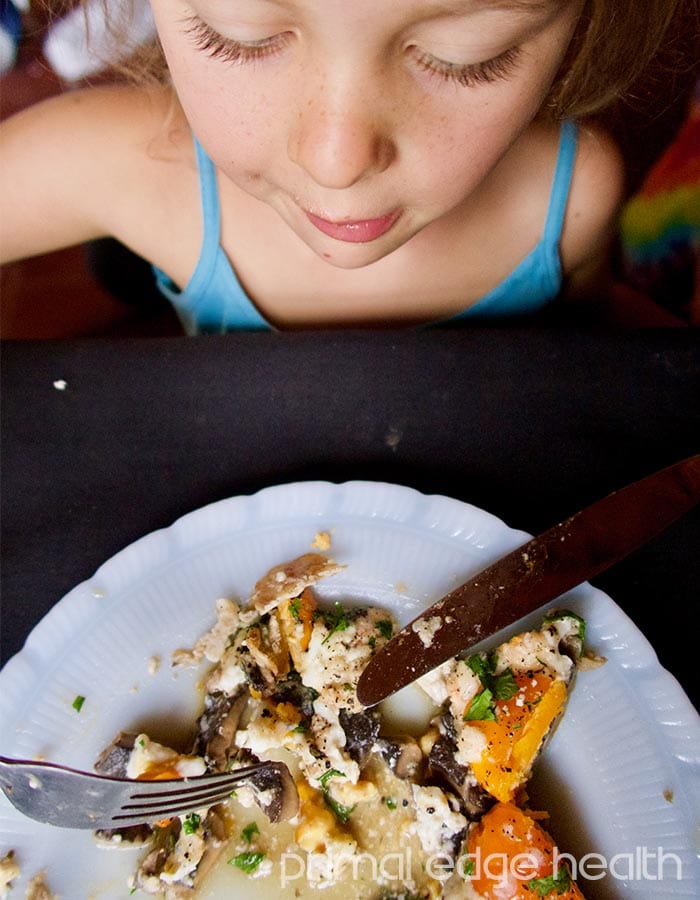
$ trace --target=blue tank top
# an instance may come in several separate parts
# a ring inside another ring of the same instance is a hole
[[[164,272],[154,267],[156,282],[161,292],[174,306],[187,334],[220,333],[238,330],[268,330],[273,329],[244,291],[229,260],[220,244],[220,209],[215,167],[195,137],[196,156],[199,174],[203,217],[203,241],[197,265],[186,287],[181,292]],[[441,322],[457,322],[471,318],[489,318],[524,315],[536,312],[556,297],[561,288],[562,278],[559,244],[569,192],[577,145],[577,130],[574,122],[564,121],[561,127],[559,148],[542,236],[534,248],[503,281],[474,304]]]

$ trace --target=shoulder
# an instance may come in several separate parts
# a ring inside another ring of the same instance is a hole
[[[170,91],[164,88],[147,88],[114,85],[71,90],[26,108],[3,123],[4,140],[10,140],[16,135],[26,140],[40,139],[44,149],[53,154],[70,142],[73,153],[88,158],[91,151],[97,148],[104,152],[143,148],[154,141],[161,141],[165,133],[171,136],[182,130],[183,117]]]
[[[622,157],[615,143],[601,127],[588,122],[578,122],[565,205],[562,229],[559,239],[559,251],[565,283],[565,293],[572,297],[588,298],[599,293],[608,277],[606,271],[610,245],[616,232],[620,208],[624,199],[625,179]],[[509,159],[507,193],[511,198],[516,220],[528,235],[541,235],[548,208],[556,166],[562,150],[563,125],[549,121],[535,120],[522,136]]]
[[[561,173],[570,179],[563,197],[565,204],[561,249],[565,264],[576,264],[585,247],[615,220],[623,194],[624,175],[621,157],[614,143],[602,129],[587,123],[577,123],[573,145],[569,142],[568,149],[573,149],[570,173],[565,170]],[[495,185],[495,196],[511,198],[510,211],[528,235],[540,235],[547,214],[557,166],[571,131],[564,132],[564,124],[536,119],[520,137],[506,157]]]
[[[69,91],[25,109],[3,124],[3,150],[18,156],[21,152],[26,170],[31,171],[39,184],[54,184],[57,201],[70,202],[72,197],[87,205],[92,197],[101,204],[114,193],[122,204],[129,200],[129,192],[124,190],[124,183],[146,187],[155,174],[167,165],[193,166],[192,142],[182,113],[171,92],[161,87],[144,88],[129,86],[111,85]]]
[[[158,265],[169,258],[163,247],[187,248],[193,240],[183,226],[194,217],[182,215],[184,209],[198,210],[197,168],[191,132],[175,96],[168,88],[111,85],[67,92],[29,108],[7,120],[0,129],[0,151],[3,161],[1,206],[12,226],[12,238],[4,241],[3,256],[8,259],[31,255],[106,235],[113,236]]]
[[[576,126],[571,167],[561,240],[561,250],[565,267],[575,266],[592,243],[597,243],[600,235],[614,223],[624,194],[624,169],[621,156],[613,140],[599,126],[581,121]],[[555,170],[566,140],[563,124],[537,121],[530,126],[516,146],[510,165],[511,193],[522,206],[530,210],[532,227],[539,231],[549,201]]]
[[[578,140],[561,241],[561,253],[564,272],[571,272],[589,265],[606,252],[616,228],[620,208],[624,198],[625,182],[624,164],[618,147],[606,132],[596,125],[584,122],[578,124]]]

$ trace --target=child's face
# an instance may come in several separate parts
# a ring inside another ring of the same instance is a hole
[[[176,90],[195,133],[216,164],[235,185],[272,207],[309,248],[338,267],[356,268],[383,258],[426,228],[441,236],[482,199],[478,189],[488,190],[487,176],[540,109],[560,65],[584,0],[524,0],[505,2],[490,0],[151,0]]]

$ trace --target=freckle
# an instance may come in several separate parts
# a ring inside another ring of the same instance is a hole
[[[324,252],[322,256],[326,259],[332,259],[331,254]]]

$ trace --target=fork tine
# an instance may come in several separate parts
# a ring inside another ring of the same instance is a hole
[[[225,774],[200,776],[194,779],[184,779],[180,781],[156,782],[140,782],[131,794],[128,802],[122,803],[120,810],[113,817],[115,822],[137,819],[163,818],[188,810],[214,805],[229,798],[237,786],[251,774],[259,773],[266,768],[274,768],[274,765],[258,764],[239,768]]]
[[[184,798],[179,802],[169,801],[165,803],[146,806],[124,804],[121,808],[121,812],[113,814],[113,822],[146,821],[164,819],[189,811],[215,805],[228,799],[231,795],[231,790],[210,793],[203,797],[199,796]]]
[[[130,798],[131,802],[123,803],[119,813],[114,816],[115,820],[124,818],[163,817],[185,809],[194,809],[215,804],[229,798],[238,781],[208,787],[202,786],[200,790],[183,791],[166,796],[158,795],[137,795]]]
[[[201,781],[194,781],[190,779],[177,782],[170,782],[173,786],[171,790],[154,791],[134,790],[129,798],[133,801],[147,801],[142,805],[148,805],[149,801],[159,802],[158,801],[174,803],[186,799],[202,792],[219,792],[234,789],[236,785],[240,783],[241,777],[220,779],[215,776],[202,776]],[[148,781],[140,784],[150,784]]]
[[[124,802],[120,808],[125,811],[138,811],[142,814],[150,810],[156,813],[162,810],[187,807],[194,808],[217,802],[222,798],[229,798],[232,792],[232,788],[212,788],[198,792],[184,793],[179,796],[150,801],[138,802]]]
[[[165,798],[170,797],[174,799],[180,796],[186,797],[199,790],[206,788],[213,789],[217,787],[223,789],[229,785],[232,789],[238,783],[252,774],[261,772],[268,768],[273,768],[272,764],[264,763],[254,765],[244,766],[225,773],[200,775],[196,777],[163,781],[133,781],[134,789],[131,795],[131,799]]]

